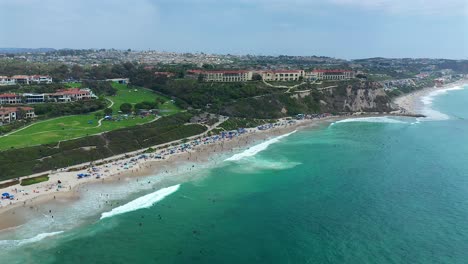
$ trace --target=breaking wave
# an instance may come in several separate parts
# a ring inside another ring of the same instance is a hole
[[[264,160],[260,160],[253,158],[255,159],[251,159],[243,161],[242,162],[241,166],[237,166],[231,170],[235,173],[261,173],[266,170],[284,170],[293,168],[302,164],[302,163],[298,162],[279,160],[280,161]]]
[[[284,138],[296,132],[296,130],[294,131],[274,138],[249,148],[241,153],[236,154],[231,157],[226,159],[225,161],[238,161],[244,158],[253,156],[262,151],[268,148],[268,146],[277,142],[283,138]]]
[[[100,219],[102,219],[125,213],[134,211],[145,208],[148,208],[152,206],[157,202],[163,199],[178,190],[181,184],[175,185],[170,187],[164,188],[157,191],[138,198],[124,205],[114,208],[109,212],[103,212]]]
[[[38,242],[48,237],[54,236],[60,234],[64,232],[62,231],[56,231],[58,232],[42,233],[37,235],[31,238],[24,239],[18,240],[4,240],[0,241],[0,246],[3,247],[22,246],[24,245],[33,243]]]
[[[427,117],[425,120],[430,120],[435,121],[442,120],[446,120],[450,118],[449,116],[445,114],[431,108],[432,105],[435,97],[448,93],[449,91],[462,90],[464,89],[463,86],[457,86],[455,87],[447,88],[433,91],[426,95],[421,98],[421,101],[424,105],[422,110],[423,114]]]
[[[345,119],[332,123],[331,125],[342,123],[358,122],[377,123],[389,123],[406,124],[406,122],[399,120],[387,117],[388,116],[384,116],[382,117],[367,117],[355,118]]]

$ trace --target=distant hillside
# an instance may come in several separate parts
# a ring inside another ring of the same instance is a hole
[[[30,53],[41,53],[55,51],[55,49],[51,48],[0,48],[0,54],[11,54]]]

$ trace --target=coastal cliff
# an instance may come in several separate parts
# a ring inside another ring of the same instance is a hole
[[[223,115],[233,116],[259,118],[276,118],[294,115],[302,113],[340,113],[347,112],[351,113],[358,112],[388,112],[394,110],[390,99],[380,84],[376,82],[358,81],[360,82],[346,83],[324,88],[304,87],[300,90],[293,91],[289,93],[280,92],[238,100],[227,104],[219,110]]]
[[[326,92],[325,96],[332,107],[328,108],[329,111],[348,112],[385,112],[392,111],[391,100],[387,95],[382,86],[376,82],[363,82],[353,85],[348,85],[345,87],[337,87]]]

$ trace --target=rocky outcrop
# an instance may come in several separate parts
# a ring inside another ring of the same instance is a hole
[[[376,82],[362,82],[355,84],[341,87],[339,86],[324,92],[325,98],[327,105],[331,105],[334,107],[328,107],[328,111],[343,112],[387,112],[393,110],[390,98],[389,98],[381,85]]]

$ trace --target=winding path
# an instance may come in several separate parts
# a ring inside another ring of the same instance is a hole
[[[98,125],[94,128],[97,128],[101,126],[102,125],[102,121],[106,118],[100,118],[102,119],[98,120]],[[112,99],[106,98],[104,98],[110,102],[112,103],[106,108],[110,108],[114,105],[114,101],[110,100]]]

